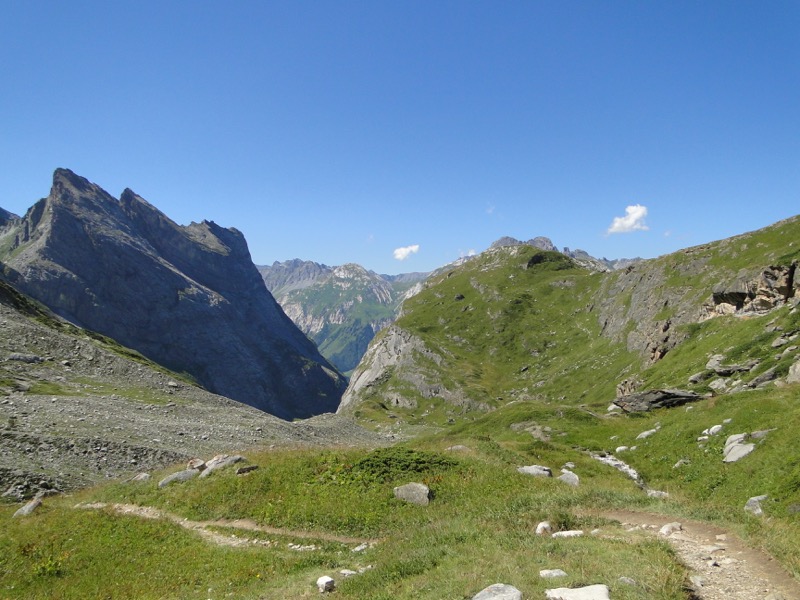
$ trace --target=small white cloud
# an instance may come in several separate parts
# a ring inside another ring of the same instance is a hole
[[[488,204],[486,209],[486,213],[491,216],[494,212],[496,207],[494,205],[490,204]]]
[[[607,234],[622,233],[626,233],[634,231],[647,231],[649,228],[644,221],[648,211],[646,207],[638,204],[627,206],[625,210],[626,214],[624,217],[615,217],[611,225],[607,231]]]
[[[401,247],[394,250],[393,254],[395,259],[402,261],[409,257],[412,254],[416,254],[419,250],[419,244],[411,245],[405,247]]]
[[[476,256],[477,252],[473,249],[470,249],[466,252],[460,251],[460,256],[461,258],[470,257]]]

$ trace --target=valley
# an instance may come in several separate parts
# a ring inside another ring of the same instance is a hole
[[[393,281],[352,264],[333,268],[301,260],[256,270],[234,232],[209,223],[182,228],[127,192],[119,202],[73,174],[57,172],[51,199],[20,217],[0,212],[0,494],[0,598],[232,598],[257,600],[319,597],[389,599],[553,598],[794,600],[800,597],[800,403],[800,280],[800,218],[650,260],[598,264],[579,254],[508,240],[463,263]],[[300,399],[278,394],[266,403],[212,392],[207,375],[159,358],[157,330],[123,325],[129,312],[108,312],[106,294],[123,289],[130,305],[161,306],[157,287],[140,284],[159,277],[179,281],[188,296],[176,295],[165,318],[180,325],[181,353],[196,354],[215,337],[235,367],[254,360],[250,344],[262,349]],[[107,253],[107,240],[137,251],[133,263],[116,263],[106,286],[86,267],[92,252]],[[70,263],[44,239],[60,239],[62,222],[85,257]],[[264,341],[244,334],[262,309],[270,315],[255,329],[282,343],[264,350]],[[332,354],[323,359],[305,337],[324,334]],[[234,254],[240,279],[216,279]],[[129,329],[149,332],[140,344],[111,334]],[[270,288],[283,306],[304,331],[292,324],[266,289]],[[28,515],[17,512],[34,497],[38,499]],[[340,373],[353,368],[346,391]],[[134,296],[123,281],[140,281]],[[72,202],[85,208],[59,213]],[[289,348],[293,359],[275,356]]]

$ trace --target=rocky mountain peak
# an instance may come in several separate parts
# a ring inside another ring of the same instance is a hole
[[[42,302],[66,319],[112,338],[171,369],[190,374],[208,389],[284,418],[304,417],[336,409],[345,381],[285,315],[264,286],[241,232],[206,221],[181,227],[128,188],[118,200],[94,184],[66,169],[56,170],[50,195],[33,206],[6,237],[13,236],[12,253],[0,249],[7,276],[18,289]]]

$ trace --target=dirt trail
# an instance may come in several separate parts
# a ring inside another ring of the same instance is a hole
[[[777,561],[765,553],[749,547],[737,537],[717,527],[705,523],[650,513],[620,510],[602,512],[599,516],[618,521],[626,528],[637,528],[652,535],[659,535],[672,544],[680,558],[690,570],[695,598],[703,600],[800,600],[800,583],[782,568]],[[664,537],[659,532],[661,527],[672,522],[680,522],[682,529]]]
[[[80,503],[74,508],[99,510],[108,509],[120,514],[131,515],[149,519],[165,519],[173,522],[189,530],[194,531],[210,542],[220,545],[239,547],[251,545],[276,546],[277,542],[265,540],[251,539],[234,535],[226,535],[213,530],[214,527],[223,527],[246,532],[258,532],[300,539],[318,540],[359,545],[377,543],[377,540],[336,535],[326,532],[300,531],[259,525],[253,521],[244,519],[234,520],[223,519],[211,521],[193,521],[163,510],[152,507],[127,504],[111,504],[99,502],[95,503]],[[303,550],[315,549],[311,546],[290,545],[292,549]]]

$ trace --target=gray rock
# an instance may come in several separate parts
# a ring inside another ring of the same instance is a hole
[[[560,569],[544,569],[540,570],[539,574],[541,578],[555,578],[564,577],[568,576],[566,572]]]
[[[520,590],[510,585],[501,583],[497,583],[487,587],[474,596],[472,600],[522,600],[522,594]]]
[[[601,584],[586,586],[579,588],[565,588],[549,589],[545,591],[547,600],[610,600],[609,591],[608,586]]]
[[[693,392],[675,389],[656,389],[635,393],[615,399],[613,403],[619,406],[626,412],[645,412],[659,408],[665,408],[682,405],[700,399],[699,395]]]
[[[766,495],[760,495],[753,497],[749,498],[744,507],[744,510],[756,516],[763,516],[763,511],[761,506],[761,502],[765,500],[770,496]]]
[[[669,536],[674,533],[682,530],[682,524],[678,522],[673,522],[666,524],[659,529],[659,534],[665,536]]]
[[[249,465],[247,466],[238,468],[236,471],[237,476],[238,475],[243,475],[259,469],[259,465]]]
[[[317,579],[316,583],[319,593],[327,593],[335,591],[335,580],[328,576],[322,576]]]
[[[575,487],[579,486],[579,477],[573,472],[566,469],[562,469],[562,474],[557,479],[567,484]]]
[[[203,478],[208,477],[213,472],[236,464],[245,460],[244,456],[238,455],[227,455],[224,454],[213,457],[212,459],[205,463],[205,469],[200,473],[200,477]]]
[[[13,514],[12,518],[23,517],[31,515],[42,503],[43,493],[38,493],[35,497],[22,507]]]
[[[797,360],[790,368],[786,379],[787,383],[800,383],[800,360]]]
[[[192,469],[186,469],[169,475],[158,482],[158,488],[163,488],[174,483],[187,481],[195,477],[199,474],[199,471]]]
[[[552,477],[552,471],[549,467],[537,465],[531,465],[527,466],[518,467],[517,469],[520,473],[534,476],[539,477]]]
[[[43,358],[37,355],[29,354],[17,353],[13,353],[9,355],[7,360],[21,362],[29,364],[34,364],[44,362]]]
[[[431,497],[430,489],[425,484],[413,482],[401,486],[395,487],[393,491],[395,498],[407,502],[418,505],[424,506],[429,504]]]
[[[723,462],[728,463],[736,462],[749,454],[755,449],[755,445],[751,443],[744,443],[748,436],[747,434],[736,434],[728,437],[723,452]]]
[[[773,367],[768,369],[756,377],[748,383],[748,386],[752,388],[756,388],[767,384],[777,379],[777,372],[775,367]]]
[[[657,433],[658,429],[652,429],[644,431],[637,435],[636,439],[644,439],[653,435]]]
[[[131,478],[130,478],[129,482],[141,482],[148,481],[151,479],[151,475],[149,473],[143,472],[137,474]]]
[[[629,577],[625,576],[622,576],[617,580],[621,583],[631,586],[636,586],[637,584],[635,580]]]

